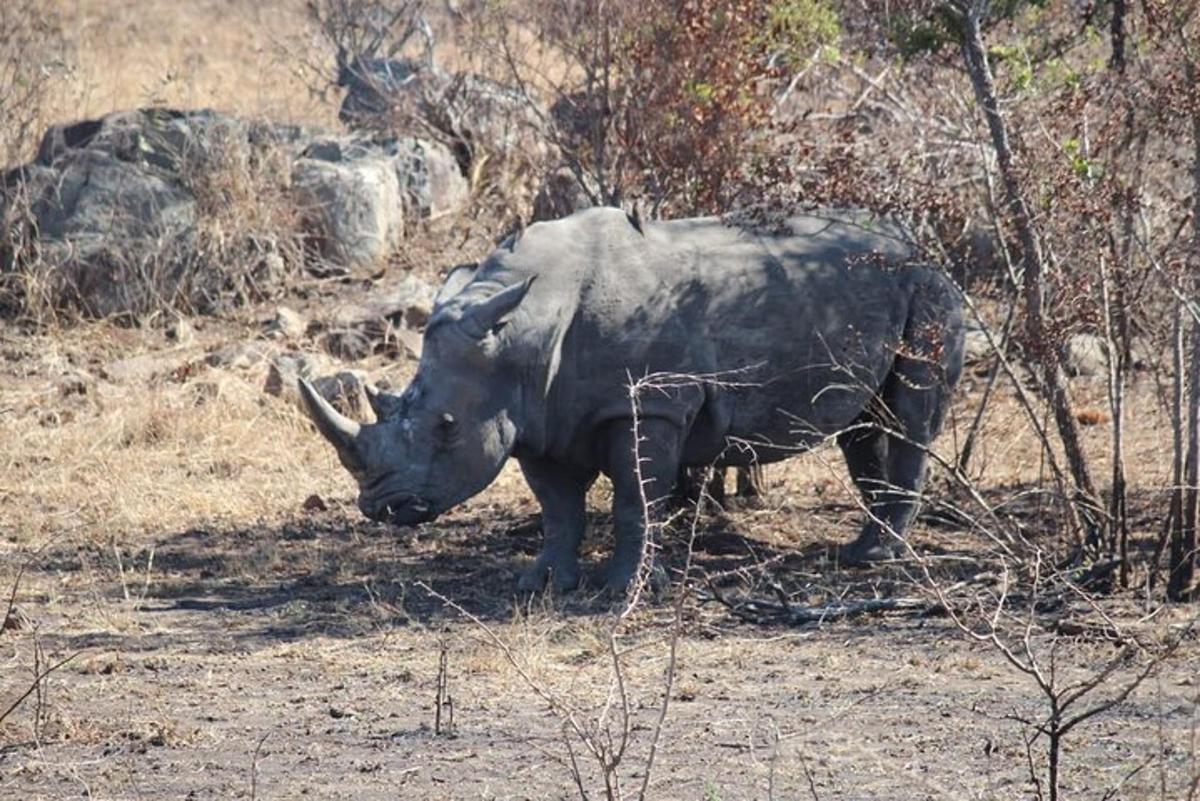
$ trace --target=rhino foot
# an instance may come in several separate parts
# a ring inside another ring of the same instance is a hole
[[[580,571],[577,563],[569,564],[561,562],[555,562],[543,556],[538,558],[532,566],[522,573],[518,581],[518,589],[523,592],[539,592],[545,588],[548,578],[556,592],[567,592],[577,588],[580,581]]]
[[[898,540],[891,538],[886,542],[880,541],[879,537],[861,537],[854,542],[839,549],[838,556],[840,564],[848,566],[864,566],[896,559],[903,555],[903,544]]]
[[[635,561],[631,564],[620,562],[614,559],[608,566],[604,573],[605,580],[604,585],[606,590],[615,594],[624,594],[637,576],[639,563]],[[652,591],[659,592],[668,586],[669,580],[665,569],[656,560],[650,564],[648,579],[648,585]]]

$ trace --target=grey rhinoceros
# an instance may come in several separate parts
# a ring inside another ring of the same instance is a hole
[[[930,445],[939,428],[962,365],[963,331],[960,296],[952,283],[934,270],[906,264],[914,254],[899,228],[853,211],[812,212],[791,220],[785,233],[761,233],[711,218],[639,223],[618,209],[598,208],[530,227],[502,244],[478,269],[453,272],[434,304],[417,373],[402,395],[374,394],[377,423],[361,425],[340,415],[306,383],[301,390],[311,416],[360,485],[359,508],[369,518],[406,526],[429,521],[489,486],[510,456],[515,457],[542,509],[544,549],[520,580],[521,589],[575,588],[580,578],[577,552],[585,529],[585,494],[600,472],[611,479],[616,545],[604,580],[613,589],[625,588],[637,572],[649,510],[672,490],[681,465],[737,466],[775,462],[835,437],[871,513],[846,558],[859,561],[890,556],[915,514]],[[637,398],[636,435],[629,387],[636,379],[669,373]]]

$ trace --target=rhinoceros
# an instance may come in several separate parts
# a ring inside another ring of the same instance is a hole
[[[603,580],[614,591],[628,586],[640,565],[646,528],[658,500],[670,494],[681,465],[743,466],[776,462],[835,437],[869,513],[858,537],[844,552],[850,562],[890,557],[911,523],[926,472],[927,448],[937,434],[963,363],[961,295],[938,270],[909,263],[915,253],[899,227],[857,211],[814,211],[788,221],[785,232],[744,229],[714,217],[642,223],[618,209],[596,207],[556,221],[535,224],[505,242],[476,269],[453,272],[435,302],[416,375],[401,395],[371,394],[378,422],[363,425],[341,416],[307,383],[300,387],[310,415],[359,484],[358,508],[369,518],[401,525],[424,523],[485,489],[514,456],[541,508],[545,547],[518,581],[522,590],[575,588],[581,578],[577,552],[585,529],[585,495],[601,472],[611,479],[615,548]],[[630,387],[638,381],[648,388],[631,399]]]

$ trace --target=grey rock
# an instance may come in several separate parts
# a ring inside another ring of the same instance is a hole
[[[383,149],[392,157],[408,215],[413,218],[425,218],[441,215],[459,208],[469,195],[469,186],[453,154],[448,147],[440,143],[411,137],[405,137],[384,142]]]
[[[363,371],[354,370],[343,370],[331,375],[318,377],[311,382],[318,392],[341,413],[357,419],[369,418],[370,405],[366,395],[367,378]]]
[[[52,168],[42,167],[24,172],[22,185],[2,194],[13,200],[19,194],[37,228],[36,247],[52,294],[60,304],[74,305],[95,316],[107,316],[145,310],[158,298],[173,299],[185,291],[189,268],[187,253],[196,216],[195,202],[189,193],[169,177],[97,150],[80,150],[61,157]]]
[[[321,341],[321,345],[327,353],[340,360],[350,362],[360,361],[369,357],[375,352],[377,339],[361,329],[355,328],[335,328],[326,332]]]
[[[205,359],[205,363],[211,367],[229,370],[246,370],[257,366],[267,361],[271,354],[271,350],[264,343],[256,342],[237,342],[221,346],[210,352]]]
[[[319,357],[314,354],[295,352],[287,352],[274,355],[270,361],[267,375],[263,388],[265,393],[278,397],[288,397],[298,399],[298,383],[300,379],[312,379],[327,366]]]
[[[185,317],[178,317],[165,329],[165,335],[167,339],[179,345],[189,345],[193,343],[195,339],[195,329],[191,322]]]
[[[313,157],[311,148],[308,154],[294,163],[292,177],[294,195],[316,248],[325,260],[337,266],[353,269],[373,266],[394,251],[403,238],[403,208],[399,185],[394,168],[385,157],[376,156],[351,159],[329,160]]]
[[[266,326],[265,332],[268,337],[296,341],[302,339],[307,331],[307,322],[304,317],[294,310],[285,306],[280,306],[276,308],[274,317]]]
[[[440,143],[409,137],[346,137],[317,139],[304,150],[293,171],[301,209],[329,208],[329,214],[308,214],[323,255],[344,266],[369,263],[393,251],[403,237],[405,221],[421,219],[448,212],[462,206],[470,190],[450,150]],[[347,214],[365,217],[366,223],[346,221]],[[361,257],[348,256],[363,248],[357,241],[364,241],[367,252]],[[382,171],[394,171],[394,181],[382,178]]]
[[[308,136],[301,128],[251,123],[209,110],[187,111],[153,108],[112,113],[96,119],[51,127],[43,137],[35,161],[0,178],[0,220],[27,228],[33,246],[0,253],[0,269],[22,269],[27,263],[39,270],[57,306],[73,306],[92,316],[129,315],[179,303],[208,306],[228,287],[221,270],[210,270],[197,243],[198,206],[189,181],[228,158],[231,147],[263,148],[278,143],[294,152]],[[286,271],[266,271],[254,279],[259,287],[273,286]]]
[[[995,351],[988,339],[988,335],[984,330],[977,328],[969,328],[965,331],[964,344],[964,355],[965,363],[969,365],[977,364],[990,359],[995,355]]]

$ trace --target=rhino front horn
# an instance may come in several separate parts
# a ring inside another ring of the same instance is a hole
[[[329,403],[307,380],[301,379],[299,383],[300,393],[309,414],[323,436],[331,442],[343,456],[352,458],[355,454],[355,443],[361,431],[361,427],[359,423],[340,414]]]

